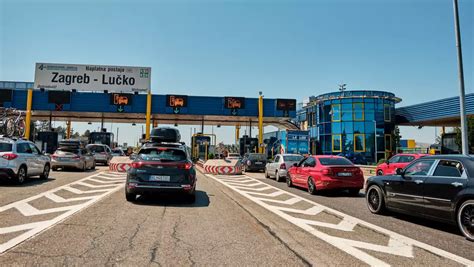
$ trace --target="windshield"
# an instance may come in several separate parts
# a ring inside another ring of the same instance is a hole
[[[139,152],[139,156],[138,158],[145,161],[184,161],[187,159],[186,154],[183,150],[174,149],[170,148],[145,148],[147,149],[143,149]]]
[[[250,160],[262,160],[262,161],[266,160],[266,158],[265,154],[250,154],[249,157]]]
[[[103,146],[88,146],[88,149],[92,152],[105,152],[105,147]]]
[[[290,156],[283,156],[284,161],[287,162],[298,162],[304,157],[302,156],[297,155],[294,155]]]
[[[7,152],[12,151],[12,144],[8,143],[0,143],[0,152]]]
[[[339,165],[348,166],[352,166],[353,164],[352,162],[344,158],[319,158],[321,165],[329,166],[332,165],[336,165],[341,166]]]

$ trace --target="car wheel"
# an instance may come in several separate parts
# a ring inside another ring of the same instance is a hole
[[[57,171],[59,169],[56,167],[52,167],[51,170],[53,171]]]
[[[108,158],[104,165],[107,166],[109,166],[110,162],[110,158],[109,160]]]
[[[474,200],[468,200],[463,203],[462,204],[458,210],[457,215],[457,222],[460,229],[462,233],[466,238],[466,239],[470,241],[474,241]]]
[[[376,175],[379,176],[383,176],[384,175],[383,171],[379,169],[378,171],[377,169]]]
[[[136,196],[138,196],[134,193],[131,193],[125,192],[125,196],[127,201],[129,202],[133,202],[136,201]]]
[[[384,212],[385,208],[385,202],[384,197],[382,191],[379,186],[375,185],[371,185],[367,191],[366,196],[366,201],[369,211],[375,214],[381,214]]]
[[[288,172],[286,179],[286,183],[288,187],[292,187],[294,185],[292,183],[290,174]]]
[[[315,187],[314,181],[312,177],[309,177],[307,182],[308,188],[308,192],[313,195],[315,195],[317,190],[316,189],[316,185]]]
[[[91,169],[94,170],[96,169],[96,162],[94,161],[93,160],[93,164]]]
[[[44,167],[43,173],[40,175],[40,179],[45,180],[47,180],[49,176],[50,171],[50,167],[49,164],[46,164]]]
[[[18,173],[16,179],[16,183],[18,184],[22,184],[26,181],[27,175],[27,168],[25,166],[21,166],[18,171]]]
[[[268,173],[266,168],[265,170],[265,178],[270,178],[269,174]]]
[[[82,167],[81,171],[84,172],[87,170],[86,166],[86,162],[84,162]]]
[[[349,195],[354,196],[359,196],[360,188],[355,188],[357,189],[350,189],[348,190],[349,194]]]
[[[276,182],[280,182],[281,180],[281,178],[278,171],[276,171],[275,174],[275,178]]]

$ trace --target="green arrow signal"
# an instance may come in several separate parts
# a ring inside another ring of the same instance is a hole
[[[121,113],[122,112],[124,112],[124,107],[122,105],[118,105],[120,106],[117,106],[117,111]]]
[[[174,114],[179,114],[180,112],[180,108],[179,107],[175,107],[173,110]]]

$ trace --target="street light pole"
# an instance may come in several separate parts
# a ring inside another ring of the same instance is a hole
[[[460,88],[460,119],[461,123],[462,145],[462,154],[467,155],[469,154],[468,137],[466,120],[465,97],[464,79],[462,54],[461,39],[460,30],[458,8],[458,0],[453,0],[455,27],[456,42],[458,61],[459,84]]]

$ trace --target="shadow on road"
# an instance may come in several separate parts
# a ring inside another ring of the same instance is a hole
[[[393,212],[389,212],[386,215],[394,218],[415,224],[430,228],[437,230],[446,232],[460,236],[462,236],[461,232],[460,232],[458,227],[455,225],[436,221],[418,217]]]
[[[154,195],[150,194],[144,195],[139,196],[134,204],[141,205],[160,206],[183,207],[205,207],[209,206],[210,202],[209,197],[206,192],[197,190],[195,194],[196,194],[196,199],[194,203],[191,203],[184,194],[158,194]]]
[[[29,178],[22,184],[17,184],[13,181],[7,180],[0,180],[0,186],[9,187],[24,187],[37,186],[45,183],[52,182],[57,179],[53,178],[49,178],[46,180],[41,179],[37,178]]]

